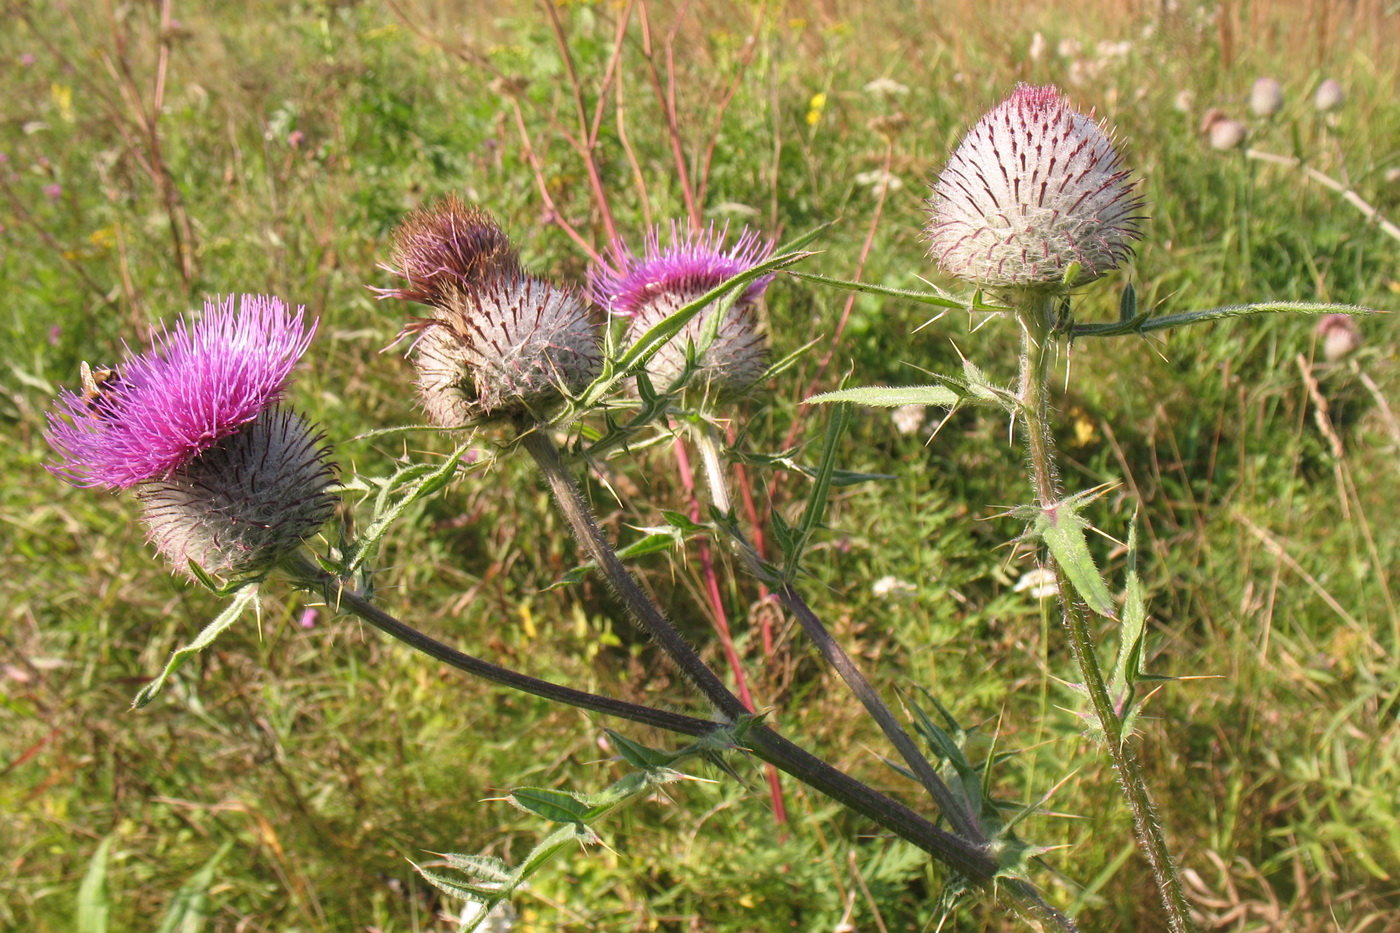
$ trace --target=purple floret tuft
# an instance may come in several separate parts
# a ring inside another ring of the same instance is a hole
[[[620,316],[633,316],[658,297],[664,295],[685,295],[687,301],[694,300],[727,280],[767,260],[774,250],[774,241],[761,239],[758,233],[745,228],[730,249],[723,248],[729,227],[716,228],[713,224],[705,230],[685,233],[673,222],[670,229],[670,245],[661,247],[659,226],[648,233],[641,256],[635,255],[621,240],[612,245],[610,261],[600,261],[589,272],[589,294],[594,302]],[[773,279],[773,275],[765,275],[750,282],[738,300],[737,305],[751,305],[761,296]]]
[[[149,480],[164,478],[202,452],[249,423],[282,398],[293,366],[310,344],[317,321],[306,322],[301,306],[294,312],[277,297],[243,295],[235,312],[233,297],[205,301],[204,314],[195,322],[182,315],[173,329],[158,333],[147,352],[132,355],[102,385],[99,396],[64,390],[58,398],[59,413],[49,413],[47,439],[60,457],[47,468],[74,486],[125,489]]]

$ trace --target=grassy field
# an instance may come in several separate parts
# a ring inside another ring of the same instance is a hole
[[[150,554],[130,499],[65,486],[46,471],[45,413],[84,360],[107,363],[210,293],[264,292],[306,305],[322,322],[291,399],[332,437],[343,474],[385,475],[405,451],[428,458],[453,447],[445,436],[357,440],[362,431],[417,421],[406,363],[389,345],[404,312],[374,299],[394,224],[426,199],[453,191],[498,213],[537,271],[578,282],[612,222],[626,239],[688,213],[786,238],[835,219],[805,270],[909,289],[940,280],[920,238],[930,180],[967,127],[1022,80],[1052,83],[1114,125],[1152,216],[1134,267],[1083,294],[1080,320],[1111,320],[1124,281],[1163,313],[1268,299],[1341,301],[1393,312],[1400,304],[1400,240],[1301,170],[1209,147],[1199,128],[1210,107],[1249,123],[1248,148],[1301,159],[1386,217],[1400,216],[1400,11],[1380,0],[1161,5],[1103,0],[1068,13],[1046,3],[562,3],[555,34],[546,6],[454,0],[215,4],[91,3],[8,2],[0,39],[0,333],[4,483],[0,487],[0,928],[27,931],[448,931],[454,906],[417,878],[410,864],[447,850],[521,857],[539,826],[493,798],[517,783],[600,788],[619,775],[603,725],[660,745],[674,740],[480,685],[274,584],[262,609],[189,664],[153,706],[129,713],[132,695],[219,610],[216,597],[175,577]],[[1120,540],[1135,515],[1151,615],[1148,669],[1173,677],[1149,703],[1137,744],[1204,929],[1384,931],[1400,928],[1400,575],[1396,340],[1389,317],[1363,318],[1359,351],[1328,363],[1309,318],[1282,318],[1075,344],[1056,408],[1068,488],[1113,484],[1089,514]],[[1032,566],[1004,509],[1029,498],[1022,452],[999,415],[969,411],[903,435],[884,411],[859,412],[839,466],[893,478],[840,488],[805,565],[807,594],[886,695],[920,686],[1013,758],[995,772],[998,795],[1028,804],[1064,781],[1023,835],[1054,847],[1033,879],[1087,930],[1158,930],[1155,895],[1107,759],[1081,732],[1067,640],[1048,608],[1014,586]],[[738,757],[743,784],[714,771],[608,821],[607,845],[562,858],[517,902],[516,930],[927,930],[939,928],[944,871],[793,781],[781,784],[789,821],[777,826],[764,772]],[[550,589],[581,558],[528,463],[504,461],[415,509],[387,540],[378,577],[382,606],[455,645],[542,677],[701,715],[708,713],[598,581]],[[779,278],[765,304],[775,356],[819,338],[804,360],[735,411],[741,449],[815,459],[827,415],[798,402],[840,382],[905,384],[971,359],[1002,383],[1016,375],[1016,325],[953,314],[924,329],[921,306]],[[885,742],[751,576],[720,560],[720,597],[753,693],[780,729],[871,784],[916,802],[916,788],[884,765]],[[607,462],[588,492],[624,542],[690,501],[670,441]],[[684,631],[727,674],[694,543],[635,565]],[[762,528],[771,509],[793,519],[808,489],[800,475],[752,466],[745,472]],[[1024,929],[1024,923],[985,897],[959,907],[942,930]],[[1280,79],[1287,104],[1272,120],[1249,115],[1249,88],[1260,74]],[[598,106],[597,185],[579,153],[574,71],[588,121]],[[1314,112],[1311,94],[1333,76],[1348,96],[1331,120]],[[1128,555],[1110,539],[1094,543],[1109,578],[1121,582]],[[872,585],[888,575],[914,587],[883,594]],[[675,135],[660,103],[673,84]]]

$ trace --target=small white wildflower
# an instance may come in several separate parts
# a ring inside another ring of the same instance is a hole
[[[909,597],[917,593],[918,589],[914,584],[899,579],[891,575],[887,575],[877,580],[872,586],[872,592],[875,597],[884,599]]]
[[[904,182],[896,175],[881,169],[858,173],[853,180],[857,186],[873,188],[877,193],[883,183],[886,187],[886,191],[895,191],[904,187]]]
[[[1014,592],[1027,592],[1032,599],[1039,600],[1056,595],[1059,591],[1058,585],[1054,573],[1047,568],[1039,567],[1024,573],[1013,588]]]
[[[1038,31],[1033,34],[1028,51],[1028,55],[1031,61],[1038,62],[1043,58],[1047,49],[1048,43],[1043,34]]]
[[[1074,58],[1078,56],[1082,49],[1081,43],[1077,39],[1071,38],[1060,39],[1057,45],[1057,54],[1062,58]]]
[[[892,409],[891,418],[899,434],[908,435],[914,434],[922,428],[926,420],[926,406],[915,404],[908,404]]]
[[[1195,97],[1194,92],[1188,89],[1182,89],[1175,95],[1173,106],[1177,111],[1188,114],[1192,111]]]
[[[877,96],[901,96],[909,94],[909,87],[887,77],[880,77],[869,82],[863,87],[866,93]]]

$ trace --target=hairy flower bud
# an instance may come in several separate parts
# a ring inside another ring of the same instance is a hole
[[[724,246],[728,228],[714,228],[682,234],[673,223],[668,246],[661,246],[659,229],[650,233],[640,257],[619,242],[613,245],[612,263],[598,263],[590,272],[590,291],[595,301],[616,315],[631,317],[626,337],[632,342],[655,325],[729,280],[766,260],[773,250],[773,242],[761,240],[756,233],[745,229],[729,249]],[[710,397],[734,397],[749,389],[767,370],[767,342],[760,330],[756,305],[773,278],[770,274],[751,281],[735,299],[716,325],[713,319],[721,302],[701,310],[647,364],[647,373],[659,391],[670,390],[685,371],[689,346],[697,348],[696,367],[687,384]],[[699,347],[708,328],[715,328],[714,340],[705,348]]]
[[[142,484],[137,490],[152,544],[176,569],[187,570],[191,560],[210,574],[239,575],[262,571],[298,546],[333,516],[336,498],[328,492],[334,476],[321,435],[313,435],[304,420],[292,413],[271,408],[250,424],[215,444],[166,478]]]
[[[930,204],[933,217],[926,231],[931,253],[946,272],[980,286],[1001,290],[1057,291],[1096,280],[1124,263],[1132,254],[1131,241],[1140,236],[1141,201],[1109,137],[1098,123],[1068,106],[1054,86],[1037,87],[1021,84],[1008,99],[988,113],[967,134],[939,176]],[[1077,262],[1079,271],[1066,283],[1067,270]]]
[[[435,306],[450,304],[459,292],[472,290],[499,277],[519,274],[521,270],[518,253],[508,237],[490,214],[476,206],[467,206],[454,195],[450,194],[408,215],[395,230],[390,262],[380,267],[406,280],[405,284],[396,288],[377,290],[382,297],[393,297]]]
[[[472,290],[450,289],[432,317],[412,322],[404,331],[417,335],[412,349],[420,399],[431,423],[444,427],[455,427],[488,417],[541,416],[570,394],[586,386],[602,370],[597,331],[583,302],[571,291],[521,273],[495,277]]]

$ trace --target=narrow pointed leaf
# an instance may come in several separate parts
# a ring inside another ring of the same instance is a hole
[[[139,709],[149,704],[159,693],[169,678],[193,655],[204,649],[236,621],[250,605],[256,608],[258,592],[256,585],[249,585],[238,591],[228,606],[187,645],[173,652],[164,669],[154,680],[142,687],[133,700],[132,709]]]

